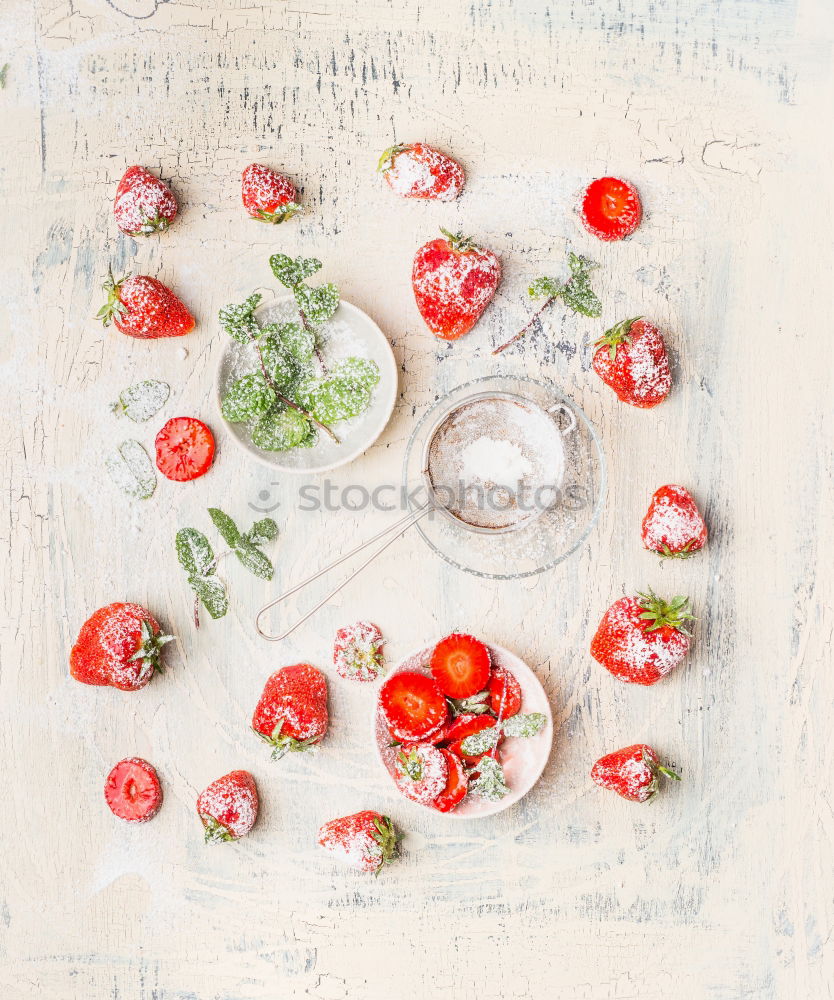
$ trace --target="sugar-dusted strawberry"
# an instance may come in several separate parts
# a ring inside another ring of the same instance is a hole
[[[215,451],[215,443],[211,430],[202,421],[192,417],[176,417],[169,420],[158,433],[155,440],[156,460],[157,469],[168,479],[179,482],[190,481],[204,475],[211,466]]]
[[[595,344],[592,366],[599,377],[614,390],[620,400],[640,408],[651,408],[662,402],[669,394],[673,382],[664,340],[659,330],[651,323],[641,318],[634,318],[620,322],[606,332]]]
[[[319,845],[352,867],[365,872],[373,872],[378,875],[383,866],[395,860],[399,852],[398,844],[400,839],[390,818],[372,810],[365,810],[352,815],[332,820],[321,826],[318,833]]]
[[[581,205],[580,216],[585,227],[590,233],[603,241],[618,241],[630,235],[639,227],[642,216],[642,207],[638,191],[628,182],[612,177],[604,177],[592,181],[584,192]]]
[[[109,298],[96,315],[106,327],[112,322],[120,332],[128,336],[141,339],[153,339],[182,336],[189,333],[195,326],[195,321],[185,306],[168,288],[155,278],[144,275],[115,279],[111,270],[103,288]]]
[[[690,647],[691,637],[687,625],[694,617],[689,611],[688,598],[676,596],[668,603],[659,598],[650,590],[647,594],[621,598],[606,611],[591,643],[591,655],[615,676],[623,681],[651,686],[671,671],[686,655]]]
[[[477,246],[471,239],[460,234],[453,234],[441,228],[444,238],[432,240],[417,251],[413,262],[412,285],[418,309],[429,329],[436,337],[447,340],[455,340],[471,330],[494,296],[501,277],[501,263],[492,251]]]
[[[491,658],[489,650],[485,644],[470,635],[459,633],[452,633],[438,643],[432,654],[430,667],[433,678],[444,695],[456,699],[465,699],[485,689],[489,683],[491,666]]]
[[[522,692],[520,684],[514,675],[503,667],[495,666],[492,670],[488,688],[490,707],[494,713],[504,719],[514,716],[520,712],[522,704]]]
[[[287,220],[302,210],[297,200],[297,193],[294,185],[290,179],[264,166],[254,163],[246,167],[242,174],[242,198],[243,204],[250,217],[259,221],[277,224]]]
[[[161,634],[160,626],[146,609],[135,603],[115,602],[99,609],[83,624],[70,654],[70,671],[73,678],[85,684],[116,687],[121,690],[138,690],[148,683],[155,670],[160,669],[160,649],[174,637]]]
[[[703,547],[707,539],[707,528],[694,499],[687,489],[681,486],[671,484],[660,487],[653,495],[648,510],[642,522],[642,538],[645,548],[667,557],[686,558]]]
[[[484,754],[468,754],[463,751],[462,744],[467,737],[496,726],[496,719],[489,715],[476,715],[467,713],[458,716],[448,728],[446,734],[446,745],[448,750],[469,765],[475,765]],[[498,738],[497,747],[503,740],[503,735]]]
[[[594,782],[601,787],[611,789],[627,800],[634,802],[645,802],[651,800],[658,791],[660,774],[676,781],[682,780],[675,772],[660,763],[657,755],[653,748],[645,744],[637,744],[619,750],[604,756],[595,763],[591,771],[591,776]]]
[[[272,757],[276,761],[289,752],[307,751],[320,742],[326,733],[329,719],[327,705],[327,684],[325,676],[313,666],[303,663],[280,668],[269,677],[253,714],[252,727],[256,734],[273,748]]]
[[[395,782],[400,791],[408,798],[423,805],[430,805],[445,789],[448,776],[448,766],[442,750],[430,744],[419,744],[407,749],[402,749],[397,753]]]
[[[388,729],[395,740],[406,742],[416,742],[425,739],[444,725],[448,717],[448,706],[442,693],[432,678],[416,671],[399,671],[386,680],[380,689],[379,702]]]
[[[401,144],[390,147],[381,156],[377,169],[382,173],[391,189],[397,194],[406,198],[431,199],[446,202],[454,201],[462,191],[465,181],[465,173],[460,164],[447,155],[423,143],[416,143],[408,145]]]
[[[446,784],[442,792],[432,803],[433,807],[442,812],[451,812],[462,800],[466,796],[468,789],[468,779],[461,759],[447,749],[440,749],[445,759],[448,772]]]
[[[383,657],[382,648],[384,640],[378,627],[373,623],[361,621],[352,625],[341,628],[337,631],[334,644],[334,663],[337,672],[342,678],[364,682],[375,681],[383,670]]]
[[[166,230],[177,215],[178,207],[176,199],[169,186],[142,166],[136,165],[127,169],[118,186],[114,202],[114,215],[118,228],[125,234],[136,237]]]
[[[162,791],[157,772],[151,764],[140,758],[127,758],[116,764],[111,770],[106,778],[104,790],[105,798],[110,809],[117,817],[126,821],[139,823],[148,821],[156,815],[162,803]]]
[[[258,792],[253,776],[245,770],[235,770],[212,782],[199,796],[197,802],[197,811],[204,826],[206,843],[217,843],[237,840],[249,833],[256,822],[259,806]]]

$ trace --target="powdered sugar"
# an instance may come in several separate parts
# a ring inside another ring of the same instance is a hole
[[[444,202],[450,202],[456,199],[462,190],[465,179],[464,171],[458,163],[439,151],[421,144],[393,153],[391,166],[385,170],[385,177],[392,190],[400,196],[408,198],[430,198]]]
[[[370,682],[376,679],[382,671],[382,651],[383,637],[378,627],[373,623],[361,621],[339,629],[336,635],[334,645],[334,664],[339,675],[346,679],[362,682]]]

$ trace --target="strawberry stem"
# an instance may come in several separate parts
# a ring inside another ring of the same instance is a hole
[[[616,324],[608,330],[594,343],[594,347],[598,348],[604,345],[609,347],[609,356],[612,361],[616,360],[616,355],[618,346],[623,343],[630,343],[630,332],[632,325],[642,317],[636,317],[624,320]]]
[[[115,317],[127,310],[120,299],[119,294],[121,286],[128,276],[128,274],[117,280],[113,276],[112,265],[108,269],[108,277],[103,284],[102,288],[108,294],[107,302],[99,310],[96,315],[97,319],[101,320],[105,327],[109,326]]]

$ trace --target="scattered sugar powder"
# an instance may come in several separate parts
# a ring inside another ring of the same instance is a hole
[[[510,441],[496,440],[487,436],[482,436],[471,442],[465,447],[461,455],[461,473],[465,482],[477,481],[510,487],[515,487],[532,469],[530,461],[525,457],[518,445]]]

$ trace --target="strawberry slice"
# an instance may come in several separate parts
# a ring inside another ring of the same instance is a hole
[[[104,791],[108,806],[117,817],[126,821],[138,823],[150,820],[159,810],[162,800],[162,791],[157,773],[152,765],[140,758],[127,758],[116,764],[107,776]]]
[[[396,740],[407,742],[416,742],[440,728],[448,718],[448,708],[444,697],[432,678],[415,671],[401,671],[388,679],[380,689],[380,705],[391,735]]]
[[[215,443],[211,430],[201,421],[192,417],[176,417],[168,421],[158,433],[155,440],[156,452],[156,464],[161,473],[171,480],[180,482],[193,480],[205,474],[213,462]]]
[[[469,736],[495,726],[496,719],[488,715],[476,715],[464,714],[457,718],[447,731],[447,749],[470,766],[476,764],[484,754],[470,755],[464,753],[462,747],[463,740]],[[503,737],[499,737],[498,746],[502,741]]]
[[[516,715],[521,710],[522,700],[522,691],[519,683],[513,674],[501,667],[493,667],[489,685],[490,707],[495,714],[503,719]]]
[[[637,229],[642,217],[642,209],[639,195],[636,189],[626,181],[612,177],[604,177],[595,180],[589,184],[584,193],[580,215],[586,229],[602,241],[614,241],[621,240],[630,235]]]
[[[461,760],[449,750],[441,749],[446,761],[448,772],[447,780],[445,788],[432,804],[438,810],[442,812],[451,812],[466,795],[468,790],[468,780]]]
[[[454,633],[439,642],[432,655],[430,666],[433,677],[441,690],[446,696],[457,699],[469,697],[483,690],[489,682],[491,662],[489,650],[483,643],[469,635]]]

